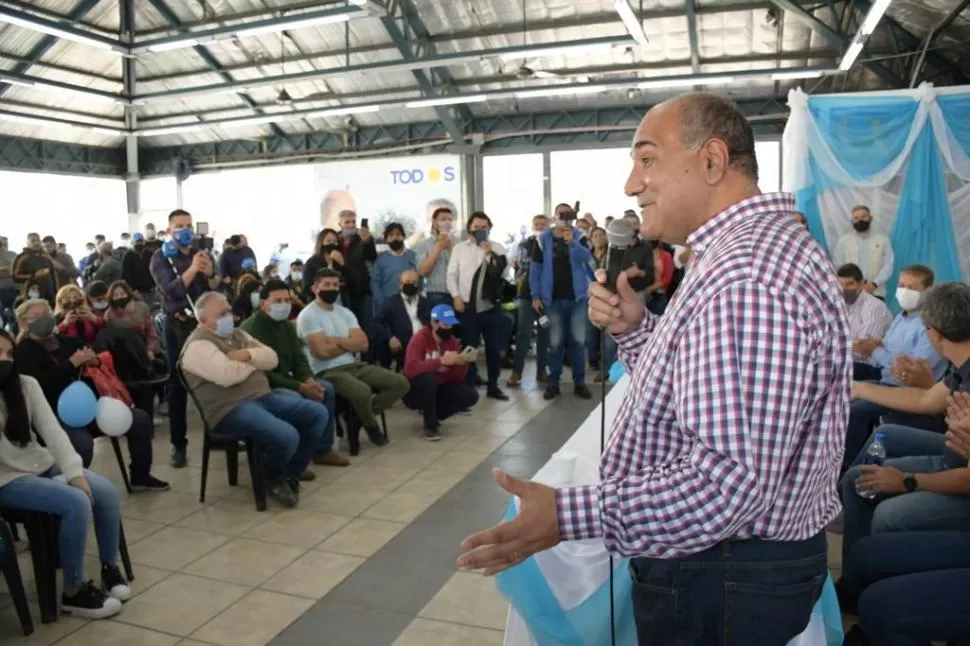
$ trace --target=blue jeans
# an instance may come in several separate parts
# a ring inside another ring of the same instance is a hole
[[[843,461],[843,471],[853,463],[865,444],[872,431],[882,418],[885,423],[936,431],[942,433],[946,429],[940,418],[928,415],[911,414],[897,411],[865,400],[857,400],[852,402],[850,410],[850,416],[847,429],[845,451]]]
[[[882,646],[929,646],[931,641],[944,641],[964,639],[970,634],[970,616],[966,609],[966,600],[970,593],[970,533],[956,532],[902,532],[872,535],[856,543],[843,566],[843,582],[847,593],[853,596],[859,595],[858,606],[859,623],[871,644]]]
[[[275,391],[258,399],[246,401],[239,404],[217,424],[212,431],[241,439],[250,438],[257,442],[264,452],[265,474],[267,478],[282,476],[292,480],[297,478],[306,468],[321,445],[321,440],[328,430],[330,419],[326,408],[323,404]]]
[[[884,434],[884,445],[887,459],[921,456],[942,455],[945,448],[945,435],[936,432],[894,424],[882,424],[876,430]],[[875,432],[868,439],[852,464],[852,466],[864,464],[868,450],[875,438]]]
[[[21,476],[0,487],[0,507],[50,513],[60,517],[58,548],[63,575],[64,586],[68,588],[78,588],[85,582],[84,557],[89,521],[93,517],[101,564],[115,566],[118,556],[121,517],[118,493],[113,484],[101,475],[86,470],[84,474],[93,495],[93,503],[82,490],[52,479],[61,472],[56,466],[39,476],[29,475]]]
[[[586,299],[578,300],[556,300],[547,306],[545,311],[550,320],[549,337],[549,361],[550,373],[548,385],[551,388],[558,387],[562,376],[564,356],[568,344],[573,380],[576,385],[585,384],[585,348],[586,326],[588,320]]]
[[[547,371],[548,357],[549,330],[541,327],[536,328],[535,323],[538,317],[532,307],[532,301],[527,299],[519,299],[515,356],[513,364],[513,372],[521,376],[524,369],[524,363],[532,342],[533,334],[536,338],[537,375]]]
[[[854,466],[845,473],[839,484],[844,510],[843,563],[847,562],[854,544],[869,535],[890,532],[937,531],[970,531],[970,497],[923,491],[900,494],[879,494],[873,499],[865,499],[856,492],[855,482],[861,473],[861,466]],[[913,456],[886,460],[885,465],[895,468],[905,473],[936,473],[947,470],[942,454],[928,456]]]
[[[484,339],[486,364],[487,368],[487,385],[489,390],[497,389],[501,366],[501,358],[500,354],[503,347],[502,342],[504,330],[503,314],[502,310],[496,306],[479,314],[468,310],[457,315],[460,323],[459,330],[462,345],[478,347]],[[474,386],[477,379],[477,367],[475,363],[469,363],[467,382]]]
[[[745,645],[783,646],[806,628],[827,576],[826,541],[823,532],[808,540],[795,542],[773,542],[757,540],[725,541],[699,553],[675,559],[632,558],[630,564],[633,586],[633,604],[639,644],[648,645],[708,646]]]

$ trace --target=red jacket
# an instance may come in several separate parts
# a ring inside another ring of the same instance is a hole
[[[439,342],[430,327],[424,327],[414,334],[407,346],[403,374],[411,380],[430,372],[436,373],[438,384],[460,383],[466,378],[467,364],[457,364],[450,366],[441,365],[440,356],[447,351],[460,352],[460,341],[455,338]]]

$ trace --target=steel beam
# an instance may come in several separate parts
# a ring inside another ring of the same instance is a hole
[[[690,59],[692,71],[695,75],[700,73],[700,65],[699,40],[697,24],[697,12],[694,0],[685,0],[685,4],[690,51]]]
[[[934,29],[934,34],[939,35],[946,31],[959,15],[965,11],[970,4],[970,0],[962,0],[958,5],[954,7]]]
[[[214,71],[230,85],[237,83],[205,46],[199,44],[193,48],[210,70]],[[164,0],[149,0],[149,2],[170,25],[177,30],[185,31],[179,18]],[[256,103],[249,94],[241,92],[237,94],[257,115],[264,115],[264,111],[256,107]],[[270,124],[270,128],[276,137],[285,135],[275,124]]]
[[[42,87],[54,88],[78,95],[87,95],[93,98],[123,103],[129,101],[122,95],[72,84],[28,75],[12,71],[8,72],[0,70],[0,83],[27,86],[36,85]]]
[[[93,74],[88,70],[79,67],[43,61],[35,62],[24,56],[19,55],[6,52],[0,52],[0,61],[8,61],[14,65],[23,63],[30,65],[35,69],[40,70],[50,70],[80,77],[88,81],[96,83],[99,82],[116,84],[120,85],[122,81],[120,77],[116,77],[99,74]]]
[[[850,39],[846,37],[838,31],[790,0],[771,0],[775,5],[807,24],[811,29],[824,37],[828,42],[844,51],[850,43]],[[908,87],[908,82],[900,76],[881,63],[872,61],[861,62],[865,67],[877,75],[893,88],[898,89]]]
[[[31,62],[18,64],[7,73],[13,73],[22,74],[28,71],[34,63],[40,60],[58,40],[55,36],[45,36],[35,46],[30,49],[26,56]],[[79,21],[92,9],[96,6],[99,0],[80,0],[65,18],[69,21]],[[10,84],[0,83],[0,97],[11,87]]]
[[[25,15],[42,17],[54,22],[61,23],[65,20],[65,16],[61,13],[40,7],[37,0],[28,1],[20,0],[3,0],[4,7],[8,9],[14,9],[22,11]],[[80,20],[73,20],[74,27],[83,27],[83,31],[78,33],[87,36],[92,33],[103,37],[111,41],[115,41],[117,37],[117,33],[103,28],[93,24],[84,22]]]
[[[400,145],[426,146],[415,152],[449,152],[452,140],[443,123],[435,122],[362,127],[350,145],[340,132],[317,132],[260,140],[232,140],[172,147],[142,148],[143,175],[169,175],[179,160],[188,160],[197,170],[223,165],[264,165],[340,159],[345,154],[401,155]],[[481,133],[484,137],[483,153],[519,151],[532,152],[556,148],[611,146],[626,146],[649,105],[635,107],[483,117],[476,118],[465,127],[468,133]],[[740,101],[739,106],[751,119],[757,132],[780,134],[787,116],[781,98]],[[763,114],[767,105],[775,114]]]
[[[140,211],[140,177],[139,172],[138,137],[133,133],[137,126],[137,109],[129,103],[125,108],[124,114],[125,128],[130,133],[125,136],[125,163],[126,200],[129,223],[128,231],[138,230],[138,215]],[[129,45],[133,42],[135,35],[135,13],[134,0],[119,0],[119,15],[120,37],[123,42]],[[122,71],[125,97],[132,97],[136,91],[136,60],[132,57],[126,57],[122,63]]]
[[[123,176],[124,168],[124,157],[122,148],[96,147],[62,143],[54,141],[12,137],[0,135],[0,168],[12,171],[31,171],[49,173],[119,178]]]
[[[416,59],[406,36],[397,23],[395,16],[389,12],[381,21],[385,30],[401,56],[403,61],[407,63],[414,63]],[[464,134],[462,128],[446,106],[434,106],[434,110],[437,116],[455,142],[459,143],[464,141]],[[421,90],[423,96],[429,98],[437,97],[438,95],[431,81],[423,69],[410,69],[412,74]],[[404,13],[407,9],[407,0],[396,0],[398,6]],[[432,67],[431,70],[444,68],[438,67]],[[406,21],[416,19],[405,17]]]

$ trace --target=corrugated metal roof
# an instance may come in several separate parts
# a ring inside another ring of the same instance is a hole
[[[341,72],[346,66],[399,62],[403,59],[378,18],[358,18],[343,24],[327,24],[242,39],[228,38],[204,45],[205,51],[224,71],[214,71],[196,48],[138,54],[136,68],[139,94],[223,84],[227,78],[242,84],[238,89],[154,100],[138,107],[140,122],[157,125],[258,115],[249,101],[269,112],[280,111],[274,100],[283,87],[295,101],[294,110],[420,97],[413,72],[401,69]],[[473,93],[518,88],[536,89],[578,78],[582,79],[651,78],[691,73],[691,49],[684,0],[643,0],[643,10],[665,15],[645,22],[648,45],[505,60],[493,56],[447,65],[455,87],[439,84],[439,93]],[[626,30],[613,11],[612,0],[411,0],[441,55],[601,37],[626,37]],[[726,2],[698,2],[697,33],[700,73],[715,74],[748,70],[834,65],[838,49],[795,16],[758,8]],[[107,92],[120,92],[121,55],[66,40],[58,40],[40,59],[51,66],[33,66],[27,76]],[[207,29],[265,18],[270,11],[280,15],[344,6],[345,2],[312,2],[306,0],[164,0],[175,16],[191,30]],[[44,107],[35,114],[103,123],[122,121],[123,106],[85,97],[14,86],[0,95],[0,110],[26,112],[28,103]],[[668,97],[669,93],[621,88],[600,94],[512,100],[504,98],[466,106],[475,116],[628,105],[631,100],[646,103]],[[888,14],[908,27],[922,39],[959,0],[895,0]],[[12,72],[46,36],[18,26],[0,23],[0,71]],[[102,133],[0,121],[0,133],[115,146],[118,138]],[[269,125],[222,127],[146,139],[146,146],[200,142],[219,138],[264,137],[271,133]],[[135,28],[155,39],[179,33],[147,0],[135,0]],[[435,120],[433,109],[386,108],[374,113],[354,115],[363,126]],[[722,90],[738,98],[780,96],[794,82],[776,83],[766,78],[741,80]],[[119,23],[119,0],[100,0],[77,28],[117,31]],[[970,17],[958,18],[938,42],[970,60],[970,48],[953,46],[970,42]],[[340,129],[344,119],[313,117],[280,122],[283,132],[301,133],[317,129]],[[858,66],[843,79],[845,89],[880,88],[882,80]],[[250,88],[244,83],[276,75],[317,72],[321,76]],[[35,9],[65,15],[75,7],[75,0],[32,0]],[[524,64],[535,71],[565,72],[565,79],[520,78],[519,68]],[[889,45],[877,35],[866,51],[885,50]],[[816,16],[830,23],[829,11],[820,8]]]

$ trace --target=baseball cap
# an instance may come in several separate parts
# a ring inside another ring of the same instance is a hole
[[[452,307],[446,304],[440,304],[431,309],[431,321],[433,322],[437,321],[446,325],[457,325],[459,322]]]
[[[141,233],[137,232],[132,235],[132,240],[136,242],[139,242],[144,241],[144,235]]]

